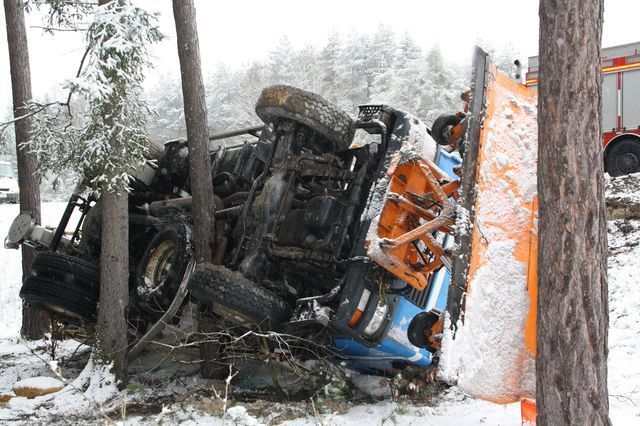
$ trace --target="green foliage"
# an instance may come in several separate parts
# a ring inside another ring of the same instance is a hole
[[[147,394],[149,390],[145,385],[138,383],[128,383],[126,387],[127,391],[131,393],[135,393],[140,395],[140,397],[144,398]]]
[[[156,25],[156,17],[124,1],[113,1],[96,8],[86,36],[88,47],[83,69],[78,76],[67,83],[71,102],[85,104],[85,109],[72,116],[73,106],[60,103],[42,105],[34,102],[30,107],[33,112],[41,110],[34,118],[32,138],[27,144],[27,148],[37,156],[40,174],[62,168],[77,170],[89,186],[98,191],[112,191],[128,184],[130,170],[143,163],[150,143],[146,131],[146,121],[149,110],[142,97],[142,86],[145,69],[150,66],[149,57],[149,46],[161,40],[162,35]]]
[[[60,28],[71,29],[79,29],[79,24],[82,24],[87,15],[90,14],[97,5],[97,1],[83,0],[71,1],[73,0],[25,0],[25,6],[28,12],[33,7],[39,9],[46,9],[45,20],[45,25],[44,30],[49,33],[53,33],[53,31]]]

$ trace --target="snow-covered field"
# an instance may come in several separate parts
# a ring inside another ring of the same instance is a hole
[[[454,389],[447,390],[433,406],[417,406],[409,403],[385,401],[355,405],[346,403],[340,410],[309,405],[264,403],[261,410],[255,408],[260,404],[229,401],[225,416],[220,416],[220,401],[210,396],[187,397],[196,383],[200,388],[217,386],[218,391],[224,391],[224,387],[192,376],[180,382],[173,377],[164,386],[166,392],[174,393],[176,402],[159,408],[160,413],[129,413],[122,416],[118,407],[122,400],[132,401],[148,398],[143,389],[130,389],[111,402],[106,401],[105,408],[111,408],[110,416],[114,421],[130,424],[231,424],[248,425],[271,424],[303,425],[307,424],[348,425],[374,424],[513,425],[520,425],[520,409],[518,404],[503,406],[472,399]],[[617,425],[634,425],[640,422],[640,220],[617,220],[609,222],[609,284],[610,318],[609,388],[612,422]],[[47,362],[50,358],[44,349],[49,342],[26,342],[19,339],[21,306],[18,294],[20,286],[20,252],[0,248],[0,379],[0,395],[9,394],[16,381],[38,376],[55,377]],[[0,402],[0,424],[68,423],[103,423],[98,407],[68,386],[59,393],[30,400],[18,396],[5,403]],[[3,241],[9,225],[20,209],[14,205],[0,205],[0,236]],[[65,203],[48,203],[43,206],[43,223],[51,225],[57,224]],[[105,395],[114,395],[112,384],[94,384],[86,390],[98,401]],[[65,375],[72,378],[79,374],[87,357],[81,354],[87,350],[81,348],[78,361],[68,367]],[[70,359],[78,344],[64,342],[57,349],[58,357]],[[75,383],[81,387],[87,380],[81,375]],[[297,410],[296,415],[283,415]]]

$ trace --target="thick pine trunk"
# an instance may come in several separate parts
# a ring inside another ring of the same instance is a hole
[[[197,263],[210,262],[215,248],[214,205],[211,172],[211,164],[208,147],[208,126],[204,87],[202,76],[195,7],[192,0],[173,0],[173,8],[177,37],[177,43],[180,65],[188,143],[194,225],[195,253]],[[216,343],[206,341],[200,344],[200,353],[203,360],[200,371],[203,378],[223,378],[227,371],[216,360],[220,358],[223,349]],[[201,316],[198,322],[200,333],[212,332],[215,327],[206,316]]]
[[[25,104],[32,98],[29,59],[24,14],[24,5],[22,0],[4,0],[5,13],[14,109],[14,118],[26,114]],[[18,166],[18,176],[20,188],[20,210],[30,212],[39,224],[41,221],[39,181],[35,178],[35,158],[25,150],[20,149],[20,144],[29,140],[31,129],[31,118],[27,118],[16,121],[15,130]],[[28,339],[40,339],[47,329],[45,315],[32,307],[24,305],[23,312],[21,335]],[[35,255],[35,250],[26,246],[22,246],[22,261],[23,279],[29,275],[31,264]]]
[[[607,241],[603,181],[603,163],[601,133],[601,86],[600,51],[603,5],[602,0],[540,1],[540,24],[539,147],[538,176],[539,206],[539,280],[536,369],[538,425],[559,425],[608,424],[607,361],[607,338],[608,316],[606,268]]]
[[[129,278],[128,231],[128,194],[122,187],[118,193],[104,191],[101,199],[103,204],[102,211],[102,230],[100,272],[100,302],[98,310],[97,337],[95,348],[97,359],[105,364],[114,362],[114,373],[122,386],[126,381],[126,370],[127,330],[128,282]]]
[[[211,175],[211,163],[208,148],[208,126],[204,87],[202,78],[195,8],[192,0],[173,0],[173,7],[177,38],[178,52],[180,64],[189,155],[189,163],[193,201],[193,213],[195,232],[195,250],[197,263],[207,262],[211,260],[212,254],[212,246],[215,240],[213,221],[214,202]]]

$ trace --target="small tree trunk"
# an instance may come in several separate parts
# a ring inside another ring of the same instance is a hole
[[[119,383],[119,387],[123,388],[127,381],[127,360],[126,356],[128,340],[127,309],[128,305],[129,261],[129,245],[128,194],[123,185],[110,191],[104,188],[101,197],[103,205],[102,210],[101,248],[100,265],[100,292],[96,330],[96,340],[93,357],[97,361],[106,365],[113,362],[113,371]],[[115,127],[110,111],[104,111],[104,123],[111,128]],[[113,146],[123,142],[116,139],[108,141]],[[99,5],[103,5],[113,0],[99,0]],[[113,176],[108,176],[108,180],[112,181]]]
[[[126,319],[128,302],[129,258],[128,253],[128,195],[124,188],[120,188],[119,193],[105,191],[102,196],[102,229],[100,275],[100,293],[96,334],[96,344],[94,348],[98,360],[105,364],[114,362],[114,373],[122,386],[126,381],[127,323]]]
[[[212,253],[212,247],[215,243],[214,212],[213,189],[211,175],[211,162],[208,147],[208,124],[203,82],[201,68],[195,9],[192,0],[173,0],[173,6],[177,37],[178,51],[180,63],[186,125],[188,141],[190,177],[193,200],[193,214],[195,230],[195,242],[196,262],[201,263],[211,261]]]
[[[25,104],[32,98],[28,49],[24,15],[24,5],[22,0],[4,0],[4,4],[6,24],[13,98],[14,118],[26,114]],[[25,118],[15,122],[15,130],[18,166],[18,176],[20,188],[20,211],[25,212],[30,212],[39,224],[41,221],[39,183],[35,176],[35,158],[25,150],[20,149],[21,144],[29,140],[31,131],[31,118]],[[28,339],[40,339],[47,329],[46,315],[30,306],[23,305],[21,335]],[[22,245],[22,260],[23,280],[29,276],[32,261],[35,255],[35,249]]]
[[[198,264],[211,261],[215,245],[214,206],[210,156],[208,148],[208,123],[200,59],[195,7],[192,0],[173,0],[173,9],[176,28],[178,52],[180,64],[188,142],[190,177],[193,200],[193,208],[195,247],[196,260]],[[219,344],[211,342],[204,342],[199,345],[202,362],[200,371],[203,378],[222,378],[226,373],[226,368],[221,368],[217,360],[223,350]],[[200,332],[205,333],[212,331],[213,325],[205,318],[201,316],[198,322]]]
[[[603,183],[603,161],[601,135],[601,86],[600,47],[603,13],[603,0],[540,1],[540,64],[538,189],[539,195],[539,280],[536,365],[538,425],[558,425],[609,424],[607,381],[607,338],[608,316],[606,268],[607,240]]]

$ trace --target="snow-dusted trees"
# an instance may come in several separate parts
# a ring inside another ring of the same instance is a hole
[[[115,1],[101,0],[87,33],[89,53],[87,65],[81,77],[71,82],[71,90],[86,98],[89,104],[88,123],[79,133],[79,139],[89,148],[84,150],[90,162],[86,163],[90,183],[102,190],[102,227],[100,277],[100,300],[96,333],[95,359],[105,364],[113,362],[115,375],[122,383],[126,381],[127,320],[129,267],[128,242],[128,206],[127,185],[131,168],[144,163],[149,141],[145,130],[146,106],[141,100],[141,84],[144,80],[143,71],[148,64],[147,49],[150,44],[159,40],[161,35],[153,23],[153,17],[141,9],[119,0]]]
[[[27,105],[31,100],[31,77],[24,14],[24,5],[22,0],[4,0],[4,5],[6,24],[12,87],[14,117],[18,118],[28,113]],[[31,129],[31,121],[29,117],[15,121],[15,129],[18,169],[18,176],[20,184],[20,207],[23,212],[30,212],[35,219],[40,223],[40,196],[39,181],[35,173],[36,162],[34,156],[26,150],[21,149],[21,144],[29,140]],[[36,339],[41,338],[45,331],[46,327],[42,316],[36,308],[24,305],[23,312],[21,335],[29,339]],[[35,255],[35,249],[28,247],[22,247],[22,263],[23,279],[29,275],[32,262]]]
[[[569,0],[562,2],[540,1],[540,56],[538,174],[539,214],[539,261],[536,376],[538,417],[537,425],[607,425],[609,404],[607,388],[608,291],[606,271],[607,247],[601,131],[601,83],[600,50],[603,16],[603,0]]]
[[[268,65],[271,80],[275,82],[276,84],[292,80],[294,72],[294,67],[292,62],[293,56],[293,49],[287,35],[281,37],[278,44],[269,52]]]
[[[335,87],[339,74],[338,66],[340,59],[342,47],[342,42],[340,34],[337,32],[332,32],[329,36],[326,44],[320,53],[318,61],[321,74],[321,80],[319,93],[329,100],[335,103],[338,97],[337,88]]]
[[[67,83],[70,94],[67,102],[50,105],[31,104],[34,114],[34,132],[27,148],[37,156],[40,173],[66,168],[77,170],[91,189],[100,194],[102,225],[100,273],[100,300],[93,358],[95,363],[113,364],[115,376],[123,383],[126,379],[126,361],[127,337],[126,311],[128,304],[128,203],[127,190],[131,171],[145,163],[150,142],[145,129],[148,109],[142,98],[143,71],[149,65],[148,47],[161,38],[154,16],[124,0],[100,0],[87,31],[87,51],[78,76]],[[68,2],[51,1],[52,14],[64,7]],[[80,110],[74,108],[74,103],[82,103],[87,107]]]
[[[150,65],[148,58],[148,46],[160,39],[161,35],[154,23],[154,17],[143,10],[118,0],[96,7],[93,20],[87,31],[87,51],[82,69],[76,78],[70,79],[66,84],[70,92],[69,103],[49,104],[42,114],[35,115],[34,134],[28,148],[36,155],[40,172],[65,168],[79,171],[91,188],[101,191],[128,186],[131,168],[146,162],[145,156],[149,148],[149,139],[145,130],[149,110],[142,97],[143,70]],[[77,104],[84,104],[83,110],[76,110]],[[35,102],[31,109],[41,108]]]
[[[318,93],[351,112],[360,103],[386,103],[413,113],[430,123],[440,114],[457,110],[460,105],[459,95],[469,83],[468,74],[446,62],[437,46],[425,52],[420,49],[408,33],[398,39],[388,26],[381,25],[372,35],[351,32],[344,36],[337,32],[330,33],[324,47],[306,46],[298,50],[293,48],[289,39],[283,36],[263,62],[255,61],[243,68],[234,68],[220,63],[206,75],[205,86],[210,131],[215,132],[256,124],[254,105],[262,89],[273,84],[288,84]],[[184,135],[183,117],[175,113],[180,106],[180,93],[175,84],[168,84],[166,78],[159,84],[161,88],[148,94],[153,107],[159,114],[150,118],[149,130],[154,137],[161,140]]]
[[[339,57],[338,65],[334,68],[338,71],[336,99],[338,105],[347,108],[364,103],[368,101],[373,82],[371,70],[369,67],[368,59],[371,53],[369,49],[370,45],[368,36],[351,31],[348,35],[346,41]]]

